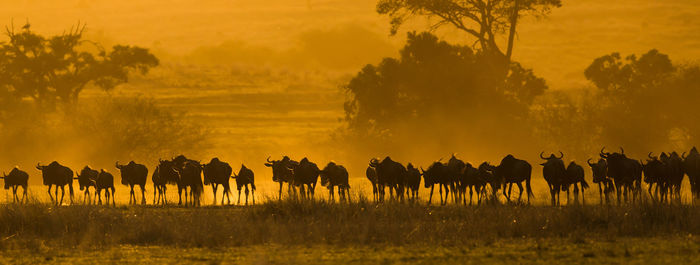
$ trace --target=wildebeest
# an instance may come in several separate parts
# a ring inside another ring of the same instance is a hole
[[[462,184],[458,183],[461,177],[463,171],[466,164],[461,160],[456,157],[453,153],[450,159],[449,159],[447,164],[448,172],[447,178],[445,180],[446,194],[446,198],[449,194],[449,191],[452,190],[452,197],[456,204],[464,195],[464,194],[458,191],[455,186]]]
[[[175,162],[168,160],[159,160],[159,164],[154,171],[152,175],[152,180],[154,187],[154,205],[160,203],[166,206],[167,202],[166,194],[167,185],[177,185],[180,180],[180,175],[175,169]],[[159,193],[156,197],[156,190]]]
[[[447,194],[443,200],[442,192],[442,183],[447,177],[448,179],[449,171],[446,165],[440,161],[436,161],[426,170],[421,169],[424,180],[424,184],[425,188],[430,188],[430,191],[428,204],[432,203],[431,202],[435,184],[439,184],[439,192],[441,201],[441,205],[447,204]]]
[[[115,195],[114,178],[111,173],[107,172],[102,169],[98,175],[97,179],[95,181],[96,192],[98,199],[98,204],[102,205],[101,195],[101,191],[105,189],[105,194],[106,204],[109,205],[109,201],[111,196],[113,205],[114,206],[116,205],[115,200]]]
[[[612,153],[604,152],[604,146],[599,153],[600,157],[606,159],[608,166],[608,176],[612,178],[615,186],[618,204],[621,204],[621,197],[624,197],[626,203],[628,200],[628,193],[632,193],[634,202],[641,189],[641,182],[642,168],[640,162],[629,158],[624,154],[624,149],[620,146],[621,152],[619,153]]]
[[[607,175],[607,164],[606,160],[601,158],[597,163],[591,163],[589,158],[587,161],[588,165],[591,167],[593,178],[593,183],[598,184],[599,188],[599,192],[600,204],[603,204],[603,196],[605,196],[605,203],[609,203],[609,193],[613,191],[613,184],[611,179]]]
[[[237,204],[240,204],[241,190],[245,186],[245,193],[246,197],[245,202],[246,206],[248,204],[248,200],[249,190],[248,185],[250,186],[250,190],[252,193],[252,201],[255,205],[255,192],[256,188],[254,178],[254,172],[248,168],[244,165],[242,165],[237,176],[234,172],[234,179],[235,177],[238,193],[238,199]]]
[[[216,204],[216,197],[218,186],[222,185],[223,189],[221,205],[225,204],[224,203],[224,195],[230,204],[231,203],[230,198],[230,186],[229,181],[231,177],[232,173],[232,169],[228,163],[221,161],[216,157],[211,159],[209,163],[203,165],[204,185],[211,185],[214,197],[213,204]]]
[[[690,184],[693,202],[700,197],[700,154],[694,146],[690,151],[687,156],[683,155],[682,156],[684,160],[684,171],[688,176]]]
[[[486,185],[486,180],[482,179],[478,169],[473,167],[470,163],[466,163],[466,164],[462,172],[460,180],[458,181],[459,185],[459,192],[463,194],[463,204],[466,204],[466,189],[469,188],[469,193],[470,197],[469,201],[469,205],[472,205],[473,201],[473,196],[474,190],[476,190],[477,196],[477,203],[480,204],[481,202],[483,191]]]
[[[134,186],[138,185],[142,192],[142,199],[141,203],[146,205],[145,192],[148,170],[145,165],[135,163],[134,161],[130,161],[127,165],[120,165],[117,160],[115,167],[120,170],[121,178],[121,184],[130,187],[130,191],[129,204],[133,203],[134,204],[138,203],[137,202],[134,190]]]
[[[28,173],[24,172],[16,167],[10,171],[9,175],[6,175],[3,171],[3,177],[1,177],[4,181],[4,189],[7,190],[12,188],[13,196],[13,203],[18,201],[21,203],[25,201],[27,195],[28,181]],[[20,185],[23,189],[23,195],[20,200],[17,195],[17,190]]]
[[[89,167],[90,166],[86,166],[79,172],[81,173],[76,173],[79,186],[79,190],[84,191],[84,198],[83,203],[92,203],[92,199],[90,195],[89,188],[92,187],[95,189],[95,196],[97,196],[96,189],[96,180],[100,172]]]
[[[273,181],[279,183],[279,199],[281,200],[283,184],[288,182],[288,190],[290,194],[293,186],[292,179],[293,178],[292,161],[288,156],[284,156],[281,160],[270,160],[270,157],[268,157],[265,166],[272,168],[273,176]]]
[[[646,164],[642,163],[642,170],[644,174],[644,180],[648,185],[648,193],[653,199],[662,201],[666,200],[668,191],[668,180],[666,176],[667,171],[666,166],[658,157],[653,157],[651,151],[648,155],[649,159],[647,160]],[[655,192],[651,191],[655,188]]]
[[[534,197],[530,184],[531,180],[532,166],[526,161],[517,159],[512,155],[509,154],[501,160],[501,163],[495,167],[494,177],[502,183],[503,187],[503,194],[509,202],[513,183],[517,184],[520,192],[518,200],[521,200],[523,191],[527,191],[528,204],[530,201],[530,197]],[[524,190],[522,186],[521,182],[525,182],[526,186]],[[507,193],[506,190],[506,185],[508,185]]]
[[[58,162],[54,161],[47,165],[43,166],[38,163],[36,167],[38,170],[42,171],[43,184],[48,186],[48,192],[52,202],[56,202],[57,205],[61,205],[63,201],[65,195],[65,191],[64,187],[67,185],[69,189],[69,194],[71,205],[73,202],[73,185],[72,187],[74,173],[70,168],[60,165]],[[55,200],[51,193],[51,187],[56,185],[55,194]],[[58,199],[58,189],[60,187],[62,192],[60,201]]]
[[[406,170],[406,174],[404,180],[405,185],[407,193],[407,197],[413,201],[417,199],[418,197],[421,179],[421,174],[419,170],[410,163],[408,163]]]
[[[302,160],[297,163],[293,161],[291,162],[293,174],[291,183],[293,187],[295,194],[296,192],[296,187],[299,187],[299,193],[302,198],[312,198],[314,195],[315,189],[318,179],[320,172],[320,170],[316,164],[310,161],[305,156]]]
[[[201,164],[197,161],[187,159],[185,162],[181,170],[179,171],[180,175],[180,180],[177,184],[178,188],[179,201],[179,205],[183,204],[182,203],[181,194],[183,190],[185,194],[185,205],[199,206],[201,203],[201,195],[203,191],[202,172],[202,168]],[[188,201],[187,190],[189,187],[189,192],[190,196]]]
[[[684,175],[684,165],[683,160],[675,151],[670,154],[668,158],[665,162],[667,171],[666,175],[667,175],[669,187],[669,194],[671,198],[676,200],[679,204],[681,201],[681,187]]]
[[[378,200],[378,192],[377,173],[375,168],[371,166],[368,166],[366,170],[366,176],[367,178],[371,183],[373,191],[373,198],[376,203]]]
[[[389,186],[390,195],[390,199],[393,198],[393,192],[396,191],[397,199],[402,199],[403,195],[401,191],[403,190],[403,179],[406,174],[406,168],[401,163],[394,161],[388,156],[380,162],[375,158],[371,159],[369,165],[375,168],[377,173],[377,183],[380,202],[384,200],[385,192],[385,188]]]
[[[560,205],[560,192],[565,184],[566,172],[566,168],[562,160],[563,156],[563,152],[560,152],[560,157],[556,157],[553,153],[548,157],[544,157],[542,152],[539,157],[547,161],[542,163],[543,169],[543,176],[548,185],[550,192],[552,205],[555,206]]]
[[[584,168],[572,161],[566,168],[566,176],[564,184],[565,191],[567,192],[567,205],[569,202],[569,194],[570,186],[573,185],[574,202],[578,202],[579,184],[581,188],[581,199],[583,204],[585,204],[585,189],[589,188],[588,184],[585,180]]]
[[[487,162],[484,162],[478,166],[478,177],[479,181],[485,182],[481,192],[486,193],[486,185],[490,186],[492,191],[491,194],[493,201],[498,197],[498,191],[501,187],[501,182],[495,177],[494,172],[496,167]]]
[[[349,201],[349,191],[350,187],[348,179],[348,172],[346,168],[333,162],[329,162],[320,172],[321,180],[321,185],[327,187],[329,191],[329,199],[334,202],[334,189],[337,185],[338,191],[339,199],[345,201]]]

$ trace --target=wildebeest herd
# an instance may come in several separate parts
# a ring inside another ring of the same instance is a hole
[[[500,189],[506,200],[510,202],[513,183],[519,188],[518,202],[526,192],[527,204],[534,195],[531,186],[532,165],[528,162],[507,154],[497,166],[485,161],[476,167],[459,159],[454,155],[445,163],[440,160],[432,163],[426,170],[409,163],[405,166],[387,156],[381,160],[375,158],[371,159],[365,175],[372,185],[373,199],[379,203],[385,200],[387,187],[391,200],[416,202],[422,179],[425,189],[429,188],[428,205],[432,202],[434,189],[437,184],[441,206],[450,202],[467,204],[467,189],[469,193],[469,205],[473,204],[476,192],[476,203],[480,204],[487,196],[497,200]],[[676,152],[662,153],[657,157],[650,153],[645,161],[628,158],[622,148],[617,152],[610,153],[601,148],[598,161],[593,164],[589,158],[587,163],[591,169],[593,183],[598,184],[600,203],[610,203],[610,197],[614,194],[618,203],[641,200],[643,180],[647,185],[650,198],[659,202],[681,202],[681,184],[686,174],[689,179],[693,201],[700,196],[700,154],[694,146],[689,152],[680,155]],[[223,189],[221,204],[226,200],[231,205],[229,179],[235,179],[238,192],[238,204],[240,204],[241,190],[245,189],[245,205],[250,194],[255,204],[255,184],[253,171],[243,164],[236,175],[229,164],[214,157],[207,165],[181,155],[169,160],[160,160],[151,176],[153,187],[153,205],[167,205],[166,192],[168,185],[178,187],[178,205],[186,205],[199,206],[204,186],[211,185],[215,204],[219,184]],[[327,187],[330,199],[335,201],[335,187],[340,201],[350,201],[349,173],[345,167],[331,161],[322,170],[307,158],[297,161],[285,156],[279,160],[271,160],[269,156],[264,165],[272,169],[272,181],[279,183],[278,199],[282,198],[283,185],[287,183],[289,195],[303,199],[313,198],[317,182],[320,176],[322,186]],[[70,202],[73,203],[73,179],[77,180],[80,190],[84,191],[83,203],[92,204],[95,200],[102,205],[102,191],[104,191],[105,203],[115,205],[115,188],[113,175],[105,170],[96,170],[86,166],[79,172],[75,172],[55,161],[47,165],[37,164],[36,168],[42,173],[43,184],[47,186],[51,203],[62,204],[65,196],[65,186],[68,186]],[[590,187],[585,179],[584,168],[572,161],[566,167],[563,159],[564,153],[545,155],[540,153],[543,177],[549,188],[552,205],[560,205],[560,193],[565,191],[568,205],[571,190],[576,204],[581,193],[581,202],[585,203],[584,191]],[[130,187],[129,205],[138,203],[134,187],[139,186],[141,193],[141,204],[146,204],[145,194],[148,171],[146,166],[132,161],[127,164],[114,164],[121,174],[121,184]],[[3,174],[5,190],[12,188],[14,202],[26,200],[29,175],[16,167],[8,174]],[[16,194],[19,187],[23,188],[22,199]],[[94,196],[89,193],[92,186]],[[59,187],[61,191],[60,200],[58,193]]]

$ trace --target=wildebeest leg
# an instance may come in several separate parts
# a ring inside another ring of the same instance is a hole
[[[98,199],[98,205],[102,205],[101,194],[101,189],[97,189],[96,191],[96,195]]]
[[[249,191],[248,185],[244,185],[245,187],[245,193],[246,197],[245,201],[245,205],[248,205],[248,201]]]
[[[133,203],[134,205],[138,203],[137,202],[134,189],[134,184],[130,184],[130,202],[132,197],[133,197]],[[112,197],[114,197],[113,195],[115,194],[112,194]]]
[[[51,190],[52,186],[50,183],[48,186],[48,193],[50,197],[52,203],[54,203],[54,199],[51,193]],[[55,188],[58,189],[58,187]]]
[[[573,188],[574,198],[574,203],[577,204],[578,204],[578,192],[579,194],[578,184],[576,183],[573,184],[574,190]]]
[[[508,186],[508,190],[507,201],[510,202],[510,199],[512,188],[513,183],[511,181]]]
[[[112,185],[111,190],[111,194],[113,205],[114,206],[116,206],[115,197],[115,189]],[[136,200],[134,195],[134,201],[136,204]]]
[[[472,203],[473,189],[473,187],[471,186],[469,186],[469,191],[470,197],[469,204],[471,207]],[[466,199],[465,197],[465,201],[466,203]],[[477,196],[478,198],[478,193]],[[466,198],[466,195],[465,196]]]
[[[182,205],[182,188],[180,187],[178,187],[178,193],[179,201],[178,205]]]
[[[254,196],[255,189],[253,188],[251,188],[251,193],[252,203],[254,206],[255,202],[255,194]],[[251,183],[251,187],[255,184]]]
[[[63,201],[65,193],[64,186],[60,186],[62,193],[61,199],[59,203],[58,204],[58,205],[62,205],[62,201]],[[58,193],[58,189],[55,189],[56,194],[56,198],[58,198],[57,193]]]
[[[142,205],[145,205],[146,204],[145,193],[145,184],[143,185],[139,185],[142,192]]]
[[[373,191],[373,196],[374,202],[377,202],[378,200],[378,194],[377,185],[374,183],[372,183]]]
[[[334,191],[334,186],[330,185],[328,186],[329,196],[329,200],[332,202],[334,202],[334,194],[332,193],[334,193],[333,189]]]
[[[432,204],[431,203],[432,198],[434,189],[434,183],[432,186],[431,184],[430,191],[428,205]]]
[[[281,180],[279,183],[279,200],[281,200],[281,195],[283,187],[283,183]],[[240,188],[239,190],[239,198],[240,196]],[[240,203],[240,198],[239,201]]]
[[[599,195],[600,203],[602,206],[603,202],[603,193],[602,182],[600,182],[598,183],[599,189]]]
[[[239,185],[238,190],[238,199],[236,204],[239,205],[240,205],[241,192],[241,188]]]
[[[211,183],[213,194],[213,205],[216,205],[216,195],[217,191],[218,185],[219,184]],[[223,203],[223,193],[222,195],[222,205]]]
[[[556,206],[556,196],[554,188],[554,185],[548,183],[548,186],[550,190],[551,200],[551,202],[552,206]]]
[[[439,186],[440,203],[440,205],[444,205],[443,201],[442,190],[442,186],[443,186],[442,184],[438,184]]]
[[[448,202],[450,190],[450,186],[446,184],[445,187],[445,197],[444,204],[445,206]],[[454,196],[454,191],[453,193],[453,198]]]
[[[166,185],[162,185],[161,187],[162,191],[162,198],[164,205],[167,205],[168,204],[167,199],[167,187]]]
[[[524,190],[524,189],[521,182],[517,182],[517,185],[519,189],[519,195],[518,200],[520,203],[522,195],[522,194]]]

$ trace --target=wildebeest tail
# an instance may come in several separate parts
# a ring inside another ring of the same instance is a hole
[[[251,186],[252,190],[256,190],[256,188],[255,184],[251,182]]]
[[[528,198],[530,197],[534,198],[535,197],[530,184],[531,180],[529,176],[526,180],[526,190]]]
[[[590,187],[589,186],[588,183],[584,180],[583,179],[581,183],[582,187],[582,188],[586,189]]]

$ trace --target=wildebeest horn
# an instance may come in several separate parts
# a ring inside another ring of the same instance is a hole
[[[115,162],[115,167],[118,168],[120,168],[120,164],[119,166],[118,161]]]
[[[424,174],[425,171],[424,170],[422,167],[422,165],[420,168],[421,174]]]
[[[37,164],[36,168],[40,170],[42,170],[42,165],[41,167],[40,163],[37,163]]]
[[[560,156],[559,159],[562,159],[564,155],[563,152],[559,151],[560,152]]]
[[[543,151],[540,153],[540,157],[545,160],[548,159],[543,156],[543,154],[544,152]]]
[[[621,154],[624,154],[624,150],[620,145]]]
[[[683,152],[681,156],[683,159],[686,159],[686,155],[685,157],[686,152]]]
[[[648,158],[653,159],[655,158],[652,156],[652,154],[654,152],[649,152],[648,157]]]
[[[590,162],[591,158],[590,157],[587,161],[588,165],[592,167],[592,166],[595,165]]]
[[[606,158],[607,158],[607,153],[604,152],[605,147],[604,146],[601,150],[599,155],[601,156],[599,157]]]
[[[271,156],[267,156],[269,157],[266,159],[268,163],[272,163],[272,161],[270,161]]]

